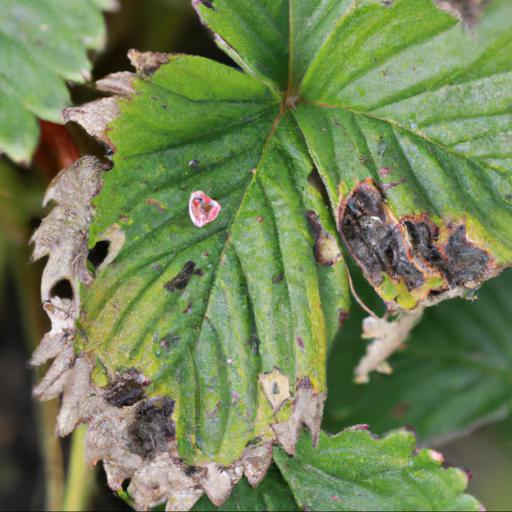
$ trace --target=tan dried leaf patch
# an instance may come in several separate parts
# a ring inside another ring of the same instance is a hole
[[[272,372],[268,373],[259,374],[259,380],[264,392],[274,411],[276,411],[281,407],[283,403],[290,399],[290,389],[288,377],[276,368]]]

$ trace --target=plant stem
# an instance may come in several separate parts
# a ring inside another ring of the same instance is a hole
[[[81,425],[75,429],[72,435],[70,459],[63,505],[61,510],[66,511],[83,511],[88,510],[88,504],[94,484],[94,473],[92,469],[85,460],[85,443],[86,425]]]
[[[44,463],[45,485],[46,495],[45,499],[47,511],[56,511],[60,510],[63,498],[63,487],[64,477],[63,460],[60,441],[55,434],[55,420],[59,407],[59,400],[56,399],[51,401],[37,404],[37,412],[39,428],[39,436]]]

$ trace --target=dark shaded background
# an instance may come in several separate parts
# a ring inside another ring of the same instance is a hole
[[[30,190],[33,198],[29,208],[19,221],[7,250],[9,260],[7,275],[0,279],[0,510],[45,510],[45,481],[42,447],[40,440],[41,411],[31,399],[31,388],[35,376],[27,364],[32,348],[49,324],[43,315],[38,302],[38,290],[41,265],[28,265],[29,252],[26,246],[29,235],[38,224],[42,213],[38,207],[43,189],[51,178],[61,169],[62,155],[55,155],[55,149],[43,143],[38,152],[38,156],[30,169],[13,168],[22,190]],[[206,29],[202,27],[187,0],[122,0],[120,12],[107,14],[108,30],[108,47],[102,54],[92,56],[95,63],[94,77],[98,78],[108,73],[131,68],[125,54],[130,49],[192,53],[229,63],[229,59],[214,45]],[[440,447],[450,463],[470,469],[474,477],[468,490],[477,496],[489,510],[509,510],[512,503],[512,440],[510,421],[502,424],[486,427],[466,437]],[[128,510],[125,504],[108,490],[101,469],[96,468],[96,485],[90,506],[92,510]],[[70,136],[82,153],[89,152],[101,154],[103,150],[78,127],[66,127],[63,139]],[[97,95],[91,85],[72,87],[73,100],[78,103],[93,99]],[[69,440],[61,440],[65,459],[69,451]],[[46,428],[51,428],[51,418],[45,422]],[[70,154],[77,150],[71,147]]]

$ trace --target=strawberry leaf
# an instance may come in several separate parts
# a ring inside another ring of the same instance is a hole
[[[482,507],[474,498],[464,493],[468,479],[466,474],[455,468],[444,469],[440,466],[444,459],[440,453],[425,449],[416,452],[414,435],[404,430],[393,431],[381,439],[375,438],[367,431],[355,428],[346,430],[332,437],[322,434],[318,447],[314,448],[308,439],[303,437],[298,444],[296,456],[291,458],[276,447],[274,455],[277,465],[290,486],[300,508],[311,510],[334,510],[341,511],[364,510],[430,510],[435,511],[456,510],[479,511]]]

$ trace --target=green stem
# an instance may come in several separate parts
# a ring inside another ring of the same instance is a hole
[[[85,435],[87,430],[85,425],[81,425],[75,429],[72,435],[70,459],[63,505],[61,511],[74,511],[76,512],[89,510],[88,506],[94,483],[94,473],[92,469],[85,460]]]

